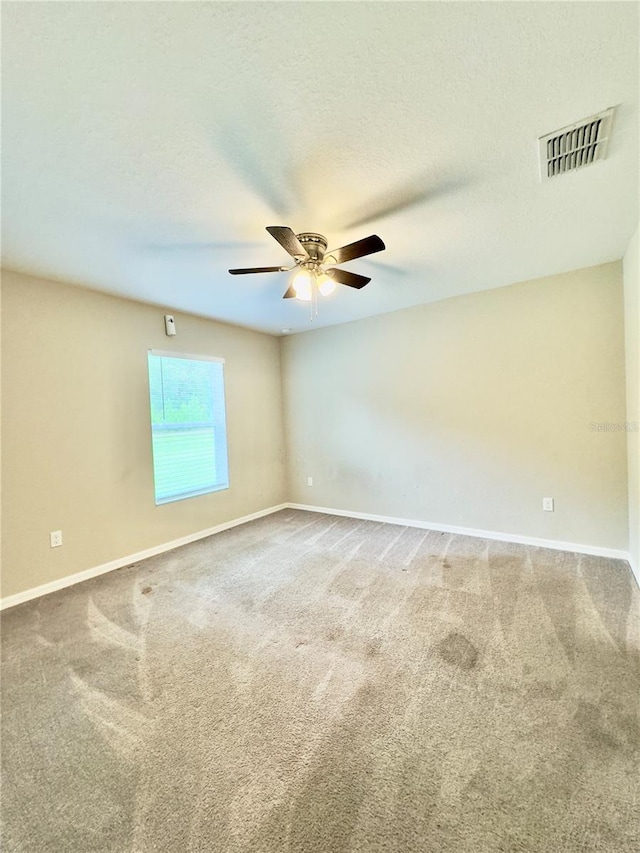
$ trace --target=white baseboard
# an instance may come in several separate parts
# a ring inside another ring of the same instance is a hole
[[[518,535],[442,524],[438,524],[410,519],[406,519],[302,504],[288,503],[289,508],[398,525],[489,539],[571,552],[605,557],[630,561],[630,556],[628,552],[621,550]]]
[[[157,555],[245,523],[290,507],[285,503],[271,507],[159,545],[62,578],[16,594],[0,599],[0,611],[48,594],[109,572]]]
[[[624,560],[628,562],[636,578],[640,580],[640,574],[632,563],[630,554],[621,550],[579,544],[463,527],[425,522],[413,519],[407,519],[293,503],[283,503],[218,525],[109,562],[4,598],[0,599],[0,611],[112,571],[171,550],[287,508],[437,531],[488,539]]]

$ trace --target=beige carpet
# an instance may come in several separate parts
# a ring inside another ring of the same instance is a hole
[[[639,600],[628,566],[617,561],[294,511],[283,512],[8,611],[3,617],[3,851],[74,851],[312,853],[367,851],[374,853],[588,853],[636,853],[640,849]]]

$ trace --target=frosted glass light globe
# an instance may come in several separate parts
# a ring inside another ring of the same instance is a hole
[[[308,272],[304,271],[300,271],[295,276],[293,283],[293,287],[296,293],[296,298],[297,298],[303,301],[311,301],[311,287],[312,285],[311,278]]]
[[[327,296],[335,290],[336,284],[329,276],[325,274],[320,277],[319,282],[319,291],[323,296]]]

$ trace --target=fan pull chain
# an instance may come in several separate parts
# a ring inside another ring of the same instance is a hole
[[[311,312],[310,319],[311,323],[318,315],[318,291],[317,278],[314,274],[311,278],[311,292],[310,310]]]

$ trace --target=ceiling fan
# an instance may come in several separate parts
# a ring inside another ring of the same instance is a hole
[[[294,260],[293,266],[279,266],[236,269],[230,269],[229,274],[236,275],[289,271],[297,269],[292,282],[282,298],[294,298],[315,303],[318,292],[325,297],[335,289],[336,283],[359,289],[365,286],[372,279],[346,270],[335,268],[337,264],[346,262],[384,250],[385,245],[379,236],[373,235],[337,249],[327,252],[327,239],[322,235],[310,232],[295,234],[290,227],[282,226],[270,226],[266,229],[289,254]]]

